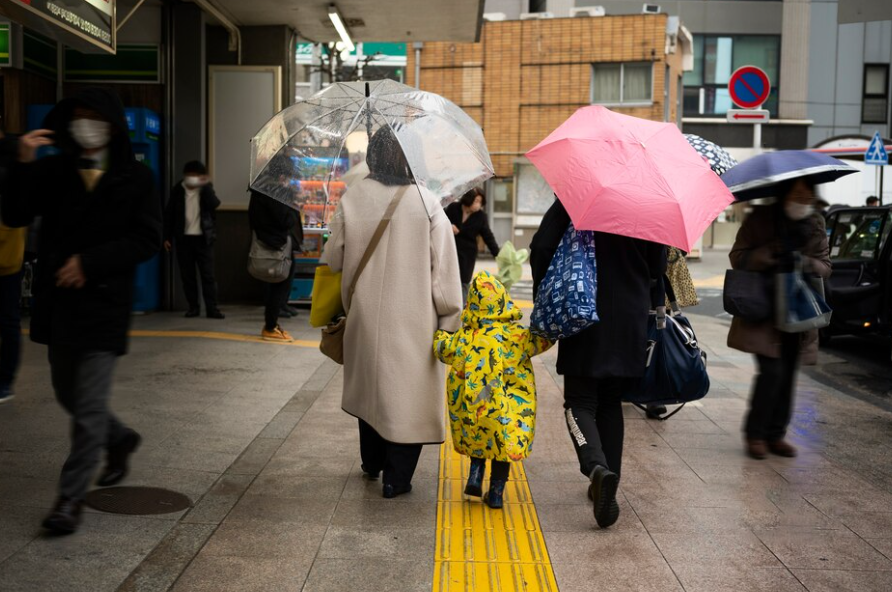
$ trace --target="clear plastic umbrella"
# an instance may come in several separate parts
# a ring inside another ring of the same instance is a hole
[[[423,198],[428,215],[433,204],[445,205],[492,176],[494,172],[481,128],[465,112],[445,98],[388,80],[383,81],[338,83],[278,113],[252,138],[251,189],[302,210],[308,223],[328,223],[343,192],[349,189],[360,191],[361,180],[404,176]]]

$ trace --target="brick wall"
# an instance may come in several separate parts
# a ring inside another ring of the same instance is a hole
[[[592,63],[654,62],[652,105],[631,108],[611,107],[618,111],[639,117],[660,121],[664,120],[665,67],[669,65],[670,121],[676,118],[677,81],[681,73],[681,54],[665,55],[666,15],[632,15],[520,21],[485,22],[480,42],[474,44],[426,43],[421,53],[421,88],[445,96],[466,110],[483,128],[498,177],[512,176],[513,161],[538,143],[580,107],[590,104]],[[414,85],[415,55],[411,47],[408,52],[407,84]]]

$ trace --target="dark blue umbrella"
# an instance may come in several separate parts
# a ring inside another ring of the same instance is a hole
[[[809,151],[790,151],[763,153],[731,168],[721,177],[738,202],[775,196],[777,183],[799,178],[807,178],[815,184],[826,183],[859,171],[833,157]]]

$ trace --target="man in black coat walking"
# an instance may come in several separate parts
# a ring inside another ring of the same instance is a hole
[[[565,377],[564,405],[567,424],[578,458],[581,472],[591,480],[589,495],[594,503],[594,514],[599,527],[608,527],[616,522],[619,512],[615,497],[621,471],[624,431],[622,396],[632,380],[642,377],[645,371],[648,315],[652,307],[662,304],[662,279],[666,266],[666,247],[645,241],[601,232],[594,232],[597,267],[597,310],[600,321],[583,331],[558,343],[557,372]],[[563,205],[557,199],[546,214],[531,244],[531,261],[535,294],[544,278],[560,242],[571,221]]]
[[[185,317],[189,318],[200,316],[200,311],[196,265],[200,275],[207,318],[224,319],[225,315],[217,308],[217,288],[214,276],[215,213],[220,203],[209,180],[205,165],[197,160],[186,164],[183,171],[184,178],[173,187],[165,212],[165,239],[164,246],[167,251],[175,248],[188,307]]]
[[[136,266],[159,252],[162,238],[162,211],[150,169],[134,160],[122,103],[115,93],[103,88],[87,88],[73,98],[61,101],[46,118],[43,131],[20,142],[19,163],[12,171],[11,183],[15,189],[2,195],[3,222],[14,227],[29,225],[36,216],[42,216],[31,325],[31,340],[47,345],[52,381],[57,399],[72,418],[71,450],[61,472],[59,501],[42,526],[57,533],[73,533],[79,526],[82,502],[105,449],[108,463],[97,484],[107,486],[120,482],[126,475],[128,458],[141,442],[138,433],[122,424],[108,408],[116,359],[127,351]],[[53,143],[60,153],[35,161],[36,149]]]

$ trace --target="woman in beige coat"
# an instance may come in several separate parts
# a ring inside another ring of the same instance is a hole
[[[384,127],[373,135],[368,151],[369,176],[351,186],[341,199],[322,260],[336,271],[342,271],[342,296],[350,311],[344,341],[344,381],[342,409],[359,419],[360,449],[363,471],[373,479],[383,470],[383,494],[387,499],[410,491],[412,479],[423,444],[439,444],[445,440],[445,373],[435,358],[430,345],[437,330],[453,332],[459,329],[462,301],[460,279],[452,227],[437,198],[415,183],[401,149],[389,129]],[[398,203],[389,224],[359,280],[351,303],[347,293],[364,253],[390,201],[404,188],[408,188]]]
[[[815,364],[817,357],[817,331],[798,333],[782,333],[775,328],[772,321],[750,322],[734,317],[728,339],[729,347],[756,355],[759,373],[754,382],[745,429],[748,455],[756,459],[764,459],[769,452],[786,457],[796,456],[796,449],[784,439],[792,413],[796,378],[799,363]],[[823,217],[815,211],[813,186],[801,179],[782,185],[777,192],[785,197],[775,205],[756,208],[742,225],[730,254],[733,269],[772,273],[792,267],[791,255],[794,250],[802,254],[804,273],[826,278],[831,274],[828,241]]]

